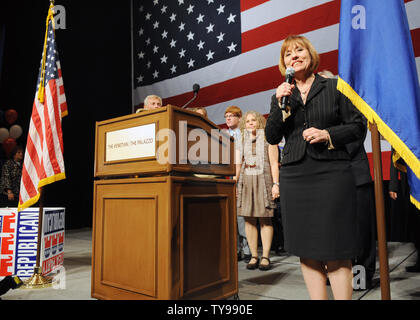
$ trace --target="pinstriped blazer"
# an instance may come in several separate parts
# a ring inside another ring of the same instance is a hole
[[[286,142],[283,151],[283,155],[282,164],[284,165],[299,161],[303,158],[306,152],[314,159],[335,160],[350,160],[350,156],[346,149],[346,144],[360,139],[364,136],[364,121],[361,114],[343,94],[336,89],[337,83],[337,79],[327,79],[320,76],[316,75],[307,98],[306,104],[304,106],[297,85],[289,98],[291,110],[291,115],[283,123],[283,116],[278,104],[278,101],[275,95],[272,96],[270,114],[267,120],[265,131],[267,141],[271,144],[278,144],[284,136]],[[311,127],[328,130],[335,149],[328,150],[328,146],[323,143],[310,144],[303,139],[302,132],[306,129]]]
[[[364,141],[366,137],[367,129],[364,125],[364,131],[362,139],[352,142],[346,145],[346,148],[351,158],[351,166],[356,186],[360,186],[373,181],[370,172],[369,162],[364,146]],[[364,123],[367,123],[367,121],[363,116]]]

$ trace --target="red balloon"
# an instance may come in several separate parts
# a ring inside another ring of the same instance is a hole
[[[3,141],[3,148],[8,158],[10,155],[10,154],[14,147],[16,147],[17,144],[15,139],[13,138],[7,138],[7,139]]]
[[[17,111],[13,109],[10,109],[5,112],[5,116],[6,122],[10,125],[14,123],[17,120],[18,116]]]

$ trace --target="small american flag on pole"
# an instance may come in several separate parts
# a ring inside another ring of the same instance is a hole
[[[53,14],[53,6],[50,6],[46,24],[47,24],[44,46],[37,86],[30,123],[22,173],[18,210],[22,210],[36,203],[40,196],[40,188],[46,185],[65,178],[65,173],[63,153],[63,145],[61,119],[67,114],[67,107],[60,64],[58,54],[56,47]]]

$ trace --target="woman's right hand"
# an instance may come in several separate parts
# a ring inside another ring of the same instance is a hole
[[[391,199],[396,200],[397,198],[397,193],[395,192],[390,191],[389,194]]]
[[[290,84],[286,82],[283,82],[276,90],[276,98],[278,99],[279,103],[281,102],[281,98],[285,96],[289,96],[291,95],[294,88],[295,88],[295,84]]]

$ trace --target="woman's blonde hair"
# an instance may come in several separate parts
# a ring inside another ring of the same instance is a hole
[[[311,62],[309,68],[308,73],[312,73],[318,68],[320,61],[319,55],[311,43],[306,37],[298,35],[289,35],[284,41],[282,45],[280,54],[279,63],[279,70],[284,77],[286,71],[286,67],[284,61],[284,57],[286,50],[290,47],[298,44],[302,46],[307,49],[311,58]]]
[[[260,129],[264,129],[266,124],[266,120],[259,112],[253,110],[247,111],[241,119],[239,125],[239,130],[240,128],[242,135],[246,128],[246,120],[248,116],[248,115],[252,115],[256,118],[257,122],[257,130]]]

